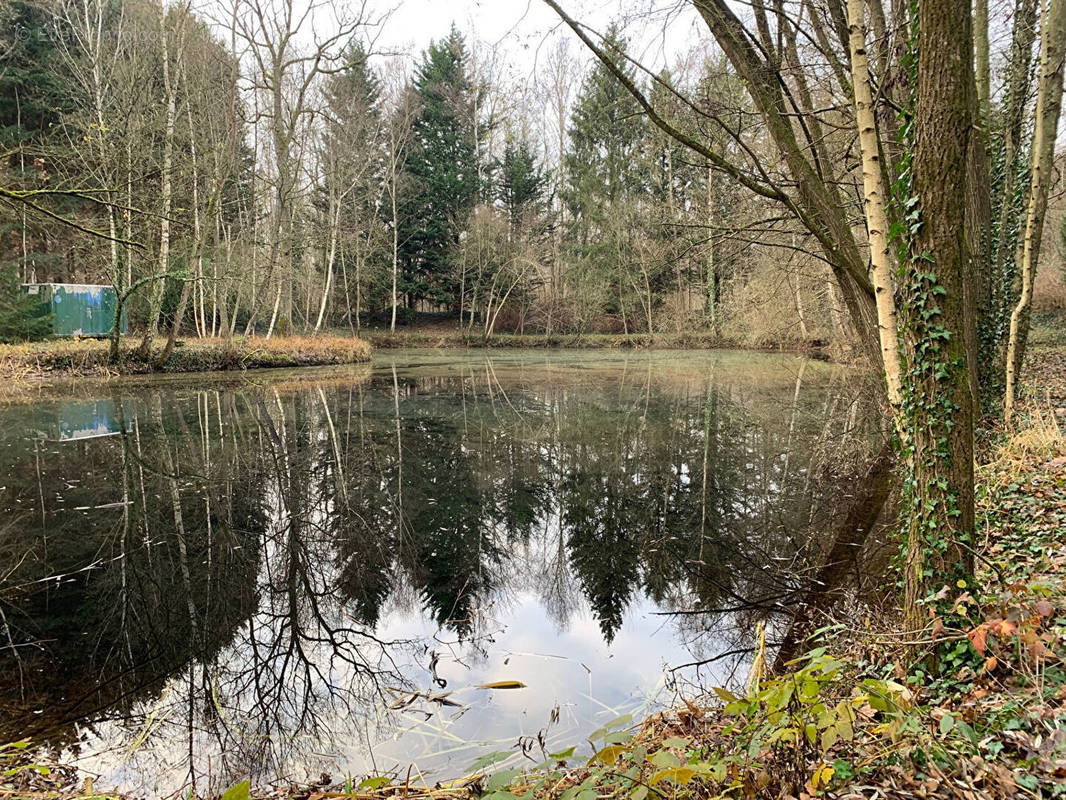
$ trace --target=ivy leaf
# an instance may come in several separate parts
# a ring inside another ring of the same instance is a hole
[[[250,782],[246,780],[235,785],[226,790],[221,796],[221,800],[250,800]]]
[[[654,786],[663,780],[667,780],[677,785],[684,785],[690,782],[696,776],[696,770],[690,767],[683,767],[680,766],[663,769],[653,774],[648,781],[650,785]]]

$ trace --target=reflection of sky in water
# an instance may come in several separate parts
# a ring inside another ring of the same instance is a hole
[[[461,647],[456,654],[470,665],[469,670],[453,658],[443,660],[438,672],[450,688],[461,687],[449,698],[474,707],[454,721],[449,721],[457,709],[445,709],[424,723],[413,714],[409,730],[374,750],[379,766],[404,765],[423,750],[431,752],[440,748],[440,728],[462,740],[505,749],[512,747],[519,736],[534,736],[546,729],[550,749],[561,749],[580,742],[589,731],[622,714],[653,706],[669,697],[663,667],[690,658],[670,624],[651,614],[656,606],[645,601],[628,610],[626,622],[610,646],[605,644],[598,626],[586,607],[575,614],[566,630],[558,631],[533,594],[522,594],[513,608],[497,614],[492,643],[486,657],[467,661]],[[385,626],[390,635],[417,637],[426,630],[412,620],[389,620]],[[467,687],[503,680],[518,680],[527,685],[526,689],[486,691]],[[477,753],[471,746],[457,763],[472,762]],[[561,722],[549,727],[551,711],[557,706]],[[419,759],[420,766],[432,767],[437,758]]]
[[[38,520],[49,529],[46,566],[73,574],[94,559],[84,596],[76,578],[56,586],[56,601],[67,591],[98,630],[70,630],[68,619],[39,619],[57,637],[86,636],[92,645],[65,656],[90,685],[114,683],[130,672],[132,704],[103,700],[101,710],[81,715],[77,764],[136,794],[167,793],[187,783],[191,748],[201,794],[242,778],[303,780],[414,766],[432,781],[463,773],[478,756],[545,731],[548,751],[581,743],[590,731],[624,713],[642,714],[683,694],[665,667],[705,659],[750,642],[750,620],[733,614],[674,618],[655,613],[699,603],[703,570],[729,582],[732,593],[767,591],[761,565],[794,557],[787,519],[815,519],[807,488],[819,441],[831,437],[841,410],[834,370],[790,357],[696,353],[382,353],[368,381],[336,379],[287,387],[279,380],[251,388],[198,391],[181,382],[124,392],[121,400],[66,401],[4,411],[5,507],[28,524],[18,532],[36,542]],[[337,558],[373,568],[376,540],[395,535],[388,508],[400,482],[409,538],[384,544],[393,563],[372,631],[388,648],[343,633],[367,664],[396,671],[381,678],[382,696],[314,634],[307,598],[317,593],[325,624],[361,631],[360,571],[349,577]],[[301,673],[253,651],[285,637],[277,632],[296,619],[308,626],[307,661],[316,670],[301,697]],[[470,536],[471,517],[498,554],[470,572],[470,548],[421,574],[451,537]],[[467,638],[438,623],[461,579],[477,580]],[[17,431],[51,429],[119,434],[96,440],[28,445]],[[747,662],[732,655],[700,671],[704,684],[726,683]],[[610,597],[616,547],[633,551],[627,592]],[[386,706],[411,690],[448,693],[457,708],[421,699],[391,712]],[[287,607],[291,542],[300,547],[299,602]],[[56,567],[50,563],[63,536],[90,551]],[[51,714],[86,688],[72,679],[46,709]],[[521,680],[524,690],[478,690],[476,684]],[[180,497],[186,536],[178,536],[169,503]],[[111,641],[119,617],[130,625],[134,642]],[[290,529],[291,506],[305,504],[299,537]],[[618,614],[622,623],[608,645],[603,627]],[[429,666],[433,652],[446,689],[434,685]],[[187,628],[198,614],[217,631]],[[188,649],[204,636],[207,660]],[[337,516],[342,493],[354,510]]]
[[[287,765],[286,777],[299,781],[315,780],[323,770],[335,778],[377,771],[423,774],[430,782],[457,777],[485,752],[513,750],[514,756],[495,765],[501,768],[524,761],[515,746],[520,737],[535,737],[544,730],[548,752],[576,745],[585,753],[585,738],[593,730],[626,713],[639,720],[646,713],[669,705],[677,697],[667,667],[692,660],[692,650],[681,643],[674,623],[654,614],[658,607],[644,599],[633,605],[614,641],[608,646],[585,603],[570,619],[566,630],[559,630],[532,593],[523,593],[507,608],[496,608],[483,638],[474,646],[461,644],[419,614],[389,613],[380,624],[381,638],[422,642],[441,655],[435,673],[447,682],[447,688],[436,687],[427,668],[430,656],[419,647],[402,670],[415,689],[431,694],[444,693],[462,707],[446,707],[422,700],[396,712],[377,709],[379,727],[372,733],[340,711],[322,721],[330,736],[304,739],[303,746],[320,757]],[[93,726],[89,754],[73,763],[135,792],[150,793],[171,785],[184,774],[180,699],[185,683],[177,679],[166,688],[163,701],[149,704],[134,727],[127,721]],[[703,673],[710,684],[726,683],[738,658]],[[476,685],[504,680],[520,680],[527,688],[512,690],[481,690]],[[138,738],[154,726],[155,733],[132,754],[128,750],[131,734]],[[552,710],[558,708],[558,723],[550,723]],[[540,761],[538,747],[531,754]],[[167,777],[168,763],[175,775]],[[108,741],[126,746],[108,747]]]

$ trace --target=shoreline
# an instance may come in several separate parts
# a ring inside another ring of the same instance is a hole
[[[822,340],[800,341],[783,341],[761,344],[746,342],[705,332],[685,333],[629,334],[613,333],[553,334],[533,334],[499,333],[488,339],[478,334],[455,329],[429,330],[401,330],[394,333],[386,330],[373,329],[361,331],[359,335],[377,350],[414,348],[467,349],[523,348],[534,349],[677,349],[710,350],[724,349],[757,352],[791,352],[808,354],[829,360],[833,344]]]
[[[119,365],[108,364],[108,341],[99,339],[55,340],[13,345],[0,345],[0,379],[13,383],[16,388],[21,384],[67,378],[92,377],[106,378],[151,375],[184,374],[201,372],[242,373],[250,370],[361,364],[371,361],[371,346],[361,338],[319,337],[253,338],[180,340],[166,363],[158,363],[158,350],[147,357],[138,357],[132,344],[122,344]]]
[[[200,372],[241,374],[256,370],[365,364],[372,361],[373,352],[412,349],[460,350],[467,349],[614,350],[734,350],[758,353],[791,353],[829,362],[842,361],[838,349],[824,341],[791,341],[757,346],[707,334],[579,334],[555,335],[503,333],[489,339],[459,331],[407,331],[398,332],[366,331],[360,336],[338,335],[219,339],[180,339],[167,362],[157,363],[158,349],[145,359],[136,355],[131,336],[122,345],[119,365],[107,363],[109,341],[101,339],[55,339],[32,343],[0,345],[0,379],[9,383],[8,390],[65,379],[187,374]]]

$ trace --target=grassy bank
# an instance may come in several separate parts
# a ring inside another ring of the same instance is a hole
[[[119,364],[108,364],[108,342],[99,340],[60,340],[18,345],[0,345],[0,378],[10,381],[66,376],[107,376],[121,374],[176,373],[333,365],[365,362],[370,359],[371,348],[365,341],[352,337],[289,337],[285,338],[238,338],[231,341],[220,339],[193,339],[181,341],[166,362],[160,362],[158,350],[146,358],[139,356],[131,345],[123,345]]]
[[[700,331],[683,333],[631,334],[588,333],[584,334],[557,334],[553,335],[500,333],[487,340],[478,333],[452,328],[437,327],[422,330],[416,329],[391,332],[384,330],[364,330],[361,335],[376,349],[425,348],[551,348],[618,349],[749,349],[775,351],[817,352],[825,349],[825,343],[820,341],[797,341],[783,342],[775,346],[753,347],[749,344]]]

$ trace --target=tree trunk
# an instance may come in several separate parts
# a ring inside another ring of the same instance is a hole
[[[825,179],[820,170],[808,157],[809,147],[797,140],[793,110],[782,92],[785,80],[780,71],[759,50],[726,0],[694,0],[695,7],[745,84],[795,184],[793,209],[820,245],[838,280],[843,300],[864,348],[874,360],[881,358],[876,339],[876,310],[866,262],[861,255],[850,223],[844,210],[847,206],[839,186]]]
[[[166,114],[161,182],[160,241],[158,257],[158,272],[164,274],[169,271],[170,222],[172,191],[172,173],[175,125],[176,121],[176,87],[171,77],[169,48],[165,17],[165,8],[160,0],[158,11],[163,52],[162,70],[166,105]],[[149,308],[147,326],[138,349],[139,354],[143,359],[149,355],[154,338],[158,331],[158,320],[161,309],[166,283],[165,279],[160,279],[153,287]],[[181,56],[179,47],[178,60]]]
[[[988,128],[990,107],[990,57],[989,34],[989,13],[988,0],[974,0],[974,43],[979,116],[982,132],[987,139],[989,132]]]
[[[899,349],[897,317],[892,272],[892,261],[888,237],[889,228],[885,207],[886,202],[879,144],[866,51],[866,34],[864,24],[863,0],[848,0],[847,7],[849,23],[852,71],[855,99],[856,117],[863,168],[864,201],[870,249],[870,273],[875,293],[878,333],[888,399],[898,423],[902,394],[902,372]]]
[[[337,207],[335,209],[331,208],[329,214],[331,218],[329,250],[326,262],[326,277],[314,330],[316,334],[320,331],[324,319],[330,293],[332,289],[334,267],[340,223],[339,219],[340,213],[339,201],[335,200],[330,204]]]
[[[397,291],[399,264],[399,244],[396,176],[396,170],[394,165],[393,172],[391,190],[392,234],[392,263],[391,286],[391,312],[390,331],[394,333],[396,329],[398,298]]]
[[[1031,151],[1031,179],[1020,269],[1021,285],[1020,297],[1011,314],[1006,364],[1006,390],[1004,406],[1004,418],[1009,424],[1014,412],[1017,378],[1024,357],[1033,287],[1052,175],[1055,145],[1063,93],[1063,64],[1066,47],[1066,0],[1051,0],[1045,12],[1041,36],[1041,72],[1035,116],[1035,126]]]
[[[708,231],[706,265],[706,292],[707,316],[710,323],[712,332],[717,336],[720,329],[718,314],[719,299],[718,294],[718,266],[715,259],[715,233],[714,229],[715,215],[715,205],[713,177],[713,169],[709,163],[707,167],[706,208],[706,222]]]
[[[972,581],[972,545],[974,541],[973,398],[965,332],[967,324],[966,282],[972,278],[967,245],[967,156],[976,116],[976,91],[973,68],[970,0],[925,0],[918,6],[918,73],[914,128],[913,187],[922,221],[914,236],[906,275],[906,301],[902,307],[909,371],[905,409],[907,426],[907,474],[903,525],[906,535],[904,611],[909,629],[924,627],[929,615],[920,604],[935,582]]]
[[[1018,238],[1014,222],[1016,215],[1025,213],[1018,206],[1016,199],[1023,188],[1018,186],[1020,153],[1029,93],[1029,77],[1032,59],[1032,45],[1035,38],[1037,19],[1037,0],[1016,0],[1010,54],[1006,69],[1006,82],[999,125],[1003,142],[1002,175],[993,203],[996,207],[995,250],[992,254],[993,283],[992,288],[993,327],[987,336],[987,346],[994,350],[999,369],[993,375],[989,385],[997,383],[1005,368],[1006,344],[1003,334],[1015,296],[1013,289],[1018,266],[1017,259]]]

